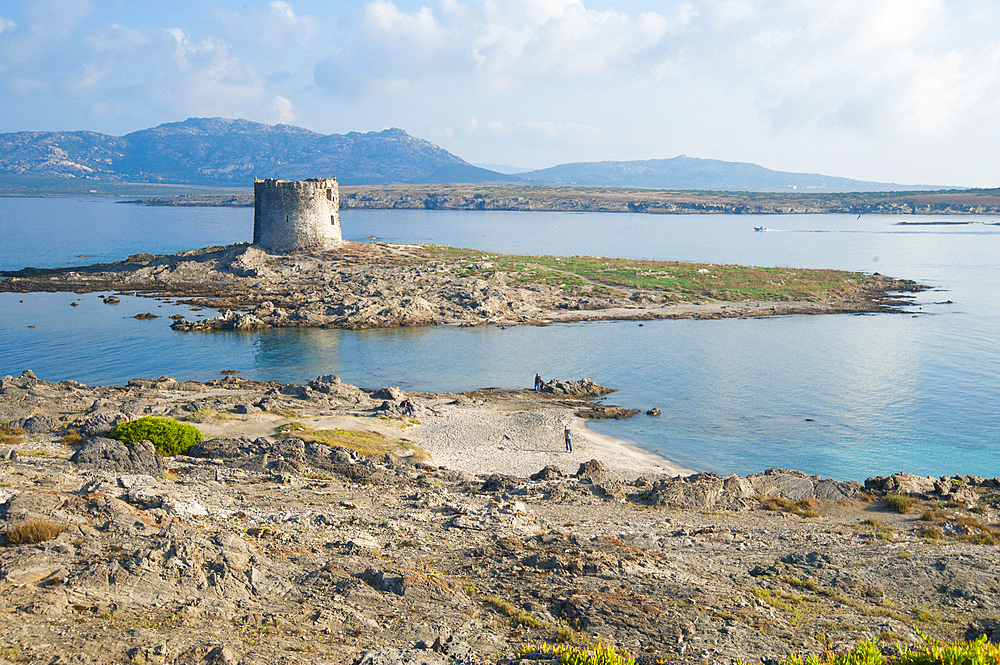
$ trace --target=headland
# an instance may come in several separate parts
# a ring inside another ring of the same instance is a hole
[[[903,473],[855,484],[775,468],[745,477],[681,473],[664,461],[588,435],[576,420],[603,388],[587,381],[548,382],[546,392],[485,390],[459,394],[404,393],[393,387],[365,391],[328,375],[298,386],[230,377],[205,383],[139,378],[119,387],[45,382],[27,372],[0,380],[0,515],[0,633],[7,662],[286,663],[513,663],[559,644],[585,649],[601,643],[635,655],[637,663],[775,662],[789,653],[834,653],[867,638],[918,646],[924,638],[999,637],[996,566],[1000,480],[975,477],[923,478]],[[127,445],[106,437],[116,423],[146,415],[175,419],[197,427],[206,439],[179,456],[159,457],[145,441]],[[562,448],[562,427],[567,421],[578,435],[571,453]],[[413,415],[399,408],[409,398]]]

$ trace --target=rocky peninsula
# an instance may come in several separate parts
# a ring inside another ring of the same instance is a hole
[[[56,269],[32,269],[0,273],[0,292],[71,291],[80,293],[104,291],[173,298],[193,306],[213,308],[225,313],[209,320],[176,320],[171,326],[178,330],[249,330],[273,327],[367,328],[430,325],[510,325],[578,321],[680,318],[757,317],[774,315],[897,311],[907,300],[899,294],[924,288],[909,280],[842,271],[646,261],[586,257],[517,256],[431,245],[405,245],[382,243],[347,243],[336,249],[288,255],[269,254],[255,246],[243,244],[181,252],[173,255],[138,254],[116,263]]]
[[[458,394],[404,393],[393,387],[367,391],[324,375],[302,386],[250,381],[234,376],[204,383],[138,378],[123,386],[87,386],[74,381],[46,382],[27,372],[0,382],[0,663],[514,663],[548,645],[610,645],[635,655],[637,663],[775,662],[789,653],[832,653],[866,638],[912,646],[930,638],[1000,637],[1000,587],[996,567],[1000,480],[975,477],[924,478],[901,473],[856,484],[776,468],[746,477],[688,473],[648,454],[589,433],[578,418],[605,389],[588,381],[550,381],[543,392],[487,390]],[[148,415],[176,419],[198,427],[205,439],[183,455],[159,458],[148,443],[125,444],[106,437],[115,423]],[[573,453],[563,452],[561,429],[568,421],[578,434]],[[405,398],[415,406],[412,417],[399,409]]]

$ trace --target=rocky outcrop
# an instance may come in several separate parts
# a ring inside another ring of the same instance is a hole
[[[88,440],[73,456],[71,461],[83,468],[96,469],[113,473],[140,474],[155,476],[162,476],[165,469],[163,460],[156,452],[152,444],[147,441],[128,444],[112,439],[98,437]]]
[[[651,488],[638,495],[638,500],[649,505],[696,509],[742,510],[759,504],[758,498],[778,497],[794,501],[809,499],[836,501],[860,499],[864,488],[861,484],[850,481],[845,482],[826,479],[796,471],[775,468],[745,477],[735,476],[720,477],[711,473],[700,473],[689,476],[661,479],[656,481]]]
[[[431,325],[518,325],[560,321],[767,316],[795,313],[894,311],[902,302],[899,297],[887,298],[887,293],[922,289],[916,283],[879,276],[855,276],[822,300],[794,301],[780,296],[770,300],[730,300],[731,291],[720,287],[718,301],[701,295],[680,297],[675,293],[618,282],[611,284],[560,267],[555,259],[526,257],[522,260],[476,252],[406,245],[347,243],[335,250],[283,255],[264,254],[259,248],[243,244],[182,252],[172,255],[137,255],[124,262],[51,270],[28,269],[0,275],[0,291],[114,291],[175,298],[186,304],[222,311],[221,316],[172,319],[171,328],[180,331],[248,331],[276,327],[312,327],[353,329]],[[556,394],[593,395],[588,386],[547,385]]]

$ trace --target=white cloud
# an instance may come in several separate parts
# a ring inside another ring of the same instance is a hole
[[[291,101],[285,97],[279,95],[272,99],[271,106],[272,115],[278,123],[291,124],[296,118]]]
[[[0,16],[0,35],[7,31],[16,28],[17,24],[12,20]]]

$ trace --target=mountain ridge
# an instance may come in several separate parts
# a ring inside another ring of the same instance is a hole
[[[335,176],[344,185],[420,184],[433,183],[531,184],[563,186],[594,186],[704,191],[797,192],[907,191],[933,190],[941,187],[874,182],[813,173],[775,171],[753,163],[679,156],[673,158],[623,161],[575,162],[514,174],[502,173],[475,165],[425,139],[414,137],[400,128],[342,134],[323,134],[290,124],[268,125],[247,120],[212,117],[165,123],[118,137],[90,131],[22,132],[0,134],[0,176],[33,176],[75,178],[90,181],[229,186],[249,186],[255,176],[294,179]]]

